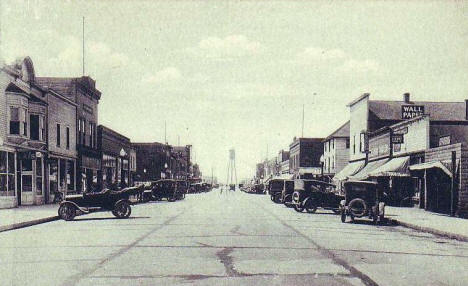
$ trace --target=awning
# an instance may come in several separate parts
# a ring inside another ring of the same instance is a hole
[[[378,168],[383,165],[388,161],[390,160],[386,159],[382,159],[376,161],[370,162],[356,174],[352,176],[347,177],[354,180],[364,180],[370,177],[368,173]]]
[[[341,181],[347,179],[348,176],[351,176],[355,174],[364,166],[365,162],[364,160],[360,161],[350,163],[347,165],[339,172],[333,177],[333,180],[337,180]]]
[[[284,180],[290,180],[294,178],[294,175],[292,174],[281,174],[281,175],[273,177],[271,180],[277,179]]]
[[[368,173],[368,176],[373,177],[405,177],[410,176],[408,168],[410,158],[408,156],[402,157],[394,158],[388,161],[384,164],[376,168]]]
[[[441,170],[449,176],[452,177],[452,172],[440,161],[435,161],[433,162],[422,163],[418,164],[409,166],[409,169],[413,171],[420,170],[424,170],[433,168],[437,168]]]

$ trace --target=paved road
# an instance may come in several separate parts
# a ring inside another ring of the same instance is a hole
[[[185,200],[172,203],[158,202],[135,206],[131,218],[127,220],[114,219],[110,213],[101,213],[78,217],[74,222],[58,221],[0,234],[0,285],[237,285],[461,285],[468,285],[468,244],[444,239],[398,227],[361,224],[342,224],[337,216],[325,211],[314,214],[299,213],[271,202],[267,196],[213,191],[206,194],[189,195]]]

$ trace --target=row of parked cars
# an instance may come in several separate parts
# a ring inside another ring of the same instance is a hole
[[[369,181],[346,181],[343,185],[343,194],[337,194],[335,185],[324,181],[311,179],[298,179],[294,180],[284,179],[271,179],[266,187],[271,200],[275,203],[279,204],[283,204],[287,207],[293,208],[298,212],[302,212],[315,213],[318,208],[330,210],[336,214],[339,214],[343,223],[349,218],[353,222],[358,218],[370,218],[374,223],[383,222],[385,219],[385,210],[384,195],[381,189],[377,187],[377,183]]]
[[[183,180],[165,179],[138,184],[138,186],[132,187],[110,189],[106,188],[95,192],[87,192],[82,194],[70,195],[66,196],[60,204],[58,211],[58,216],[67,221],[73,220],[76,215],[82,213],[88,213],[100,211],[109,211],[118,218],[128,218],[131,213],[131,206],[132,204],[131,197],[137,198],[138,202],[160,201],[164,199],[170,202],[179,200],[183,200],[188,193],[196,193],[207,192],[211,190],[211,185],[204,183],[197,183],[191,184],[187,181]]]

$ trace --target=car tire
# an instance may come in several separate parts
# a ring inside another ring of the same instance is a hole
[[[131,214],[131,208],[130,204],[126,201],[120,201],[122,202],[118,202],[114,207],[114,211],[113,209],[112,214],[116,217],[120,219],[128,218]]]
[[[274,203],[279,204],[281,203],[281,196],[280,194],[276,194],[275,196],[274,194],[273,201]]]
[[[363,199],[359,198],[354,198],[356,199],[351,200],[348,205],[349,213],[354,217],[362,217],[367,213],[368,209],[367,205]]]
[[[73,220],[76,215],[77,208],[72,204],[70,203],[62,203],[59,208],[58,211],[58,213],[59,217],[66,221],[70,221]]]
[[[306,209],[307,213],[315,213],[317,209],[317,205],[315,203],[312,199],[309,199],[307,202],[307,204]]]

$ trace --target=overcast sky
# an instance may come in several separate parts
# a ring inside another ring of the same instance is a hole
[[[8,63],[26,54],[32,58],[37,76],[82,76],[82,17],[85,16],[85,74],[94,78],[102,95],[99,107],[99,122],[129,137],[134,142],[164,142],[164,121],[167,121],[167,138],[170,144],[194,145],[195,159],[207,175],[214,166],[215,175],[222,180],[226,180],[229,148],[236,148],[238,177],[253,176],[256,163],[267,156],[272,157],[281,149],[287,149],[294,136],[301,136],[302,105],[305,105],[304,137],[325,137],[349,119],[349,112],[345,105],[364,92],[370,92],[372,99],[401,100],[403,92],[410,92],[413,100],[462,101],[468,98],[468,1],[428,1],[392,2],[350,1],[346,2],[216,1],[207,2],[189,1],[100,1],[1,1],[0,35],[2,58]]]

